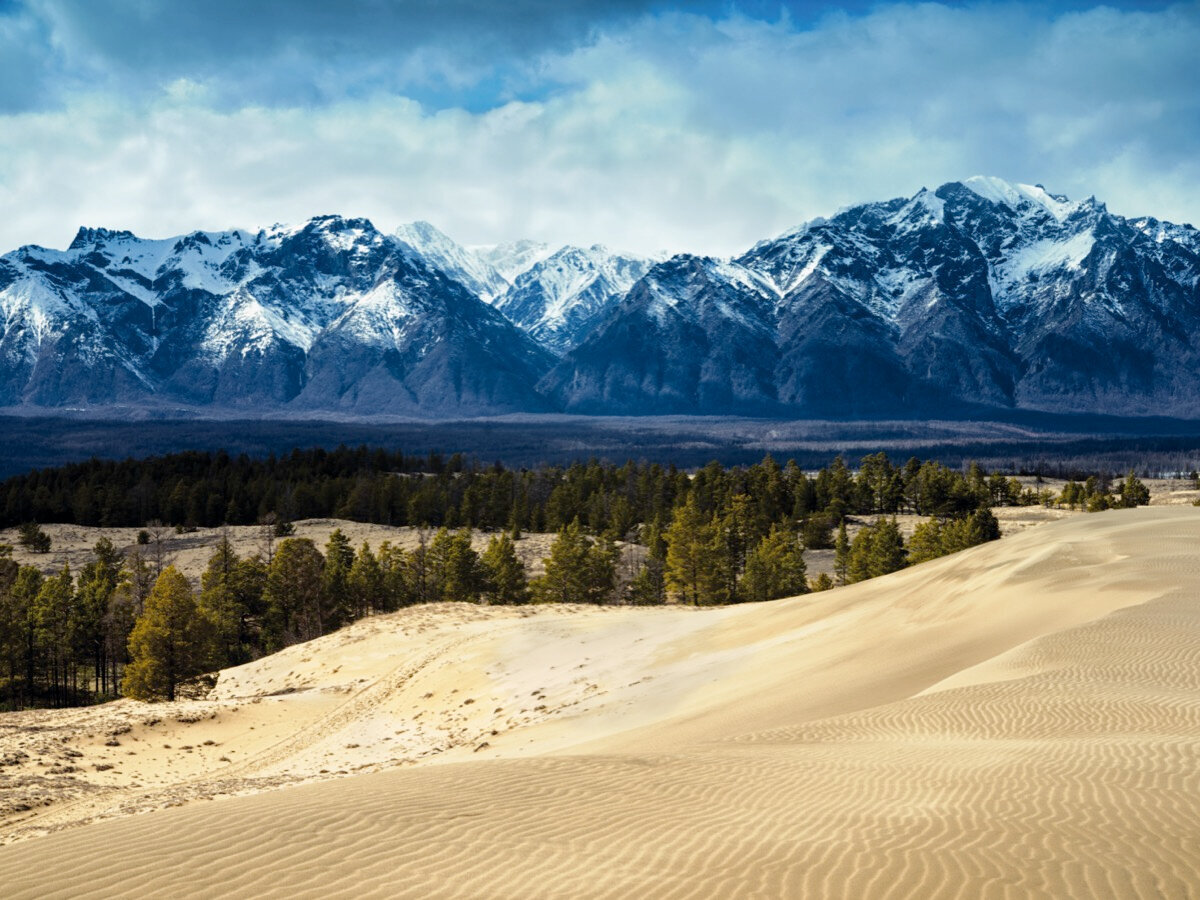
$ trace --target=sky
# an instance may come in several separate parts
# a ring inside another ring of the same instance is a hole
[[[466,245],[526,238],[645,252],[738,253],[764,238],[853,203],[891,198],[982,173],[1078,197],[1096,196],[1116,212],[1200,224],[1200,1],[1083,3],[695,2],[520,0],[204,0],[0,0],[0,252],[31,243],[64,248],[80,225],[126,228],[146,237],[297,222],[325,213],[370,217],[381,230],[423,218]]]

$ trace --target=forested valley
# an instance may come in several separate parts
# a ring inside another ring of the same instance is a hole
[[[16,564],[11,548],[0,544],[0,701],[6,708],[77,705],[124,695],[142,699],[173,699],[194,677],[320,636],[364,616],[429,602],[512,604],[554,602],[711,605],[770,600],[865,580],[1000,537],[995,506],[1058,504],[1091,510],[1146,504],[1150,493],[1131,471],[1123,481],[1100,475],[1069,483],[1058,493],[971,465],[964,472],[915,458],[898,467],[882,453],[864,457],[853,471],[840,456],[815,474],[770,458],[746,467],[710,464],[692,473],[655,464],[588,464],[516,470],[380,451],[340,448],[335,452],[305,451],[265,460],[196,453],[117,463],[96,461],[31,473],[0,485],[7,522],[23,522],[19,541],[33,551],[49,551],[49,539],[35,521],[147,527],[127,551],[101,537],[83,570],[45,573],[37,566]],[[264,536],[263,552],[239,556],[227,538],[219,542],[196,585],[156,552],[163,529],[256,523]],[[422,528],[416,547],[353,545],[339,529],[322,545],[293,535],[292,520],[322,516]],[[524,531],[557,533],[540,574],[530,579],[514,548]],[[808,578],[804,550],[834,549],[834,574]],[[906,542],[894,518],[899,512],[927,517]],[[636,547],[634,572],[618,573],[619,546]],[[482,554],[472,548],[472,529],[493,533]]]

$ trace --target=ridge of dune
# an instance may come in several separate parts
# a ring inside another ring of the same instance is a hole
[[[253,793],[69,829],[0,848],[0,882],[13,897],[141,892],[179,896],[376,894],[394,896],[1195,896],[1200,890],[1194,855],[1200,833],[1200,510],[1154,507],[1067,519],[860,585],[768,604],[708,610],[421,608],[379,617],[222,675],[211,699],[162,711],[190,751],[148,790],[148,777],[178,755],[161,753],[163,723],[139,724],[119,740],[156,745],[135,788],[114,780],[62,806],[5,821],[7,838],[186,800]],[[267,792],[263,788],[306,779],[318,782]],[[219,746],[203,758],[201,735]],[[235,750],[221,765],[210,755]]]

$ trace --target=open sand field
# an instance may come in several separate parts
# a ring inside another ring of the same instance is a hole
[[[125,701],[91,709],[17,713],[0,718],[0,894],[6,897],[166,896],[395,897],[1200,897],[1200,508],[1164,505],[1059,519],[1012,533],[1003,540],[859,585],[767,604],[714,609],[420,607],[373,619],[221,675],[210,698],[151,706]]]

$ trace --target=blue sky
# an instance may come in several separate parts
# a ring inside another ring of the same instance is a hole
[[[0,249],[32,242],[63,247],[79,224],[129,228],[151,237],[197,228],[254,227],[329,212],[370,216],[381,228],[424,217],[466,244],[526,237],[634,249],[731,253],[809,218],[864,200],[887,198],[979,173],[1042,184],[1072,196],[1096,195],[1116,211],[1200,223],[1200,3],[930,3],[608,2],[391,0],[154,2],[150,0],[0,0]]]

